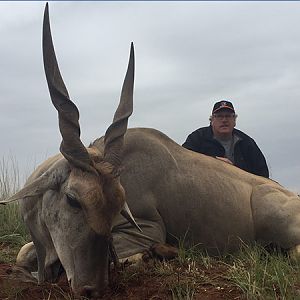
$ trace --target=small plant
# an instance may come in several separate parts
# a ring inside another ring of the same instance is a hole
[[[193,286],[188,284],[184,284],[182,285],[174,285],[171,289],[170,287],[172,298],[174,300],[190,300],[194,299],[195,290]]]

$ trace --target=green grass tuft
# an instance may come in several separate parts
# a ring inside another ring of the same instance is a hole
[[[10,262],[14,261],[17,250],[29,240],[29,236],[26,229],[21,217],[19,210],[19,206],[17,202],[4,205],[0,205],[0,262]],[[20,186],[20,182],[18,166],[15,160],[12,157],[7,159],[3,158],[0,161],[0,200],[4,200],[19,190]],[[7,249],[8,245],[11,250],[11,255]]]
[[[242,250],[230,258],[232,260],[228,265],[229,269],[228,278],[238,286],[244,293],[248,299],[300,299],[300,295],[297,286],[300,281],[300,268],[299,264],[292,262],[286,254],[279,252],[270,253],[261,246],[257,245],[251,247],[243,245]]]

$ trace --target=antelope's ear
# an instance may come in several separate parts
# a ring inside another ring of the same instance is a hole
[[[47,177],[48,176],[43,175],[35,180],[31,183],[23,188],[15,194],[7,199],[0,201],[0,204],[4,204],[4,205],[11,202],[24,199],[30,197],[34,197],[43,194],[49,186],[48,185],[49,181]]]
[[[32,182],[28,184],[14,195],[0,202],[0,204],[4,205],[11,202],[24,199],[30,197],[35,197],[43,194],[49,189],[53,189],[60,185],[66,178],[70,171],[69,164],[63,158],[57,162],[46,172]]]

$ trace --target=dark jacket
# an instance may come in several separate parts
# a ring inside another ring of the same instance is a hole
[[[241,131],[234,128],[233,134],[238,136],[239,138],[235,145],[234,150],[234,158],[235,162],[234,165],[244,170],[257,175],[263,176],[267,178],[269,177],[269,171],[266,162],[265,158],[261,151],[253,139]],[[213,138],[212,126],[200,128],[190,134],[187,138],[185,142],[182,146],[193,151],[211,156],[216,157],[216,156],[225,157],[225,149],[217,140]]]

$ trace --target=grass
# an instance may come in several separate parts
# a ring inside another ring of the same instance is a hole
[[[8,206],[0,206],[0,263],[13,263],[19,250],[23,245],[29,241],[29,235],[28,235],[24,225],[21,220],[18,204],[11,204]]]
[[[300,299],[300,262],[290,259],[286,253],[279,251],[274,251],[270,252],[258,244],[251,246],[243,244],[237,253],[218,258],[214,258],[210,257],[200,250],[196,251],[195,247],[187,250],[181,249],[180,253],[181,257],[178,258],[181,265],[185,265],[185,272],[194,270],[195,279],[201,277],[197,270],[211,270],[215,275],[202,273],[202,277],[202,281],[194,282],[189,280],[185,273],[186,282],[178,282],[178,285],[172,289],[173,299],[193,299],[189,296],[201,285],[212,285],[221,289],[225,282],[235,286],[239,289],[246,299],[274,299],[291,300]],[[180,298],[183,294],[185,298]]]
[[[9,244],[10,251],[15,256],[19,248],[27,242],[29,238],[25,227],[22,221],[19,210],[19,206],[17,202],[6,205],[0,205],[0,262],[5,263],[9,263],[13,261],[14,257],[8,253],[7,247]],[[14,158],[11,157],[7,159],[3,158],[0,161],[0,200],[3,200],[14,194],[20,187],[20,179],[19,174],[18,165]]]
[[[299,262],[289,260],[291,259],[284,253],[278,252],[270,253],[260,246],[250,247],[246,245],[243,245],[241,251],[237,254],[231,257],[231,261],[228,265],[229,269],[229,273],[228,275],[231,281],[237,285],[249,299],[300,299],[300,295],[299,291],[300,285],[300,269]]]
[[[13,157],[8,157],[10,158],[6,159],[3,157],[0,161],[0,200],[6,199],[8,197],[16,192],[20,187],[20,179],[19,174],[18,165],[16,161]]]
[[[171,288],[172,299],[177,300],[190,300],[194,298],[195,291],[193,287],[191,285],[187,284],[185,285],[177,285]]]

